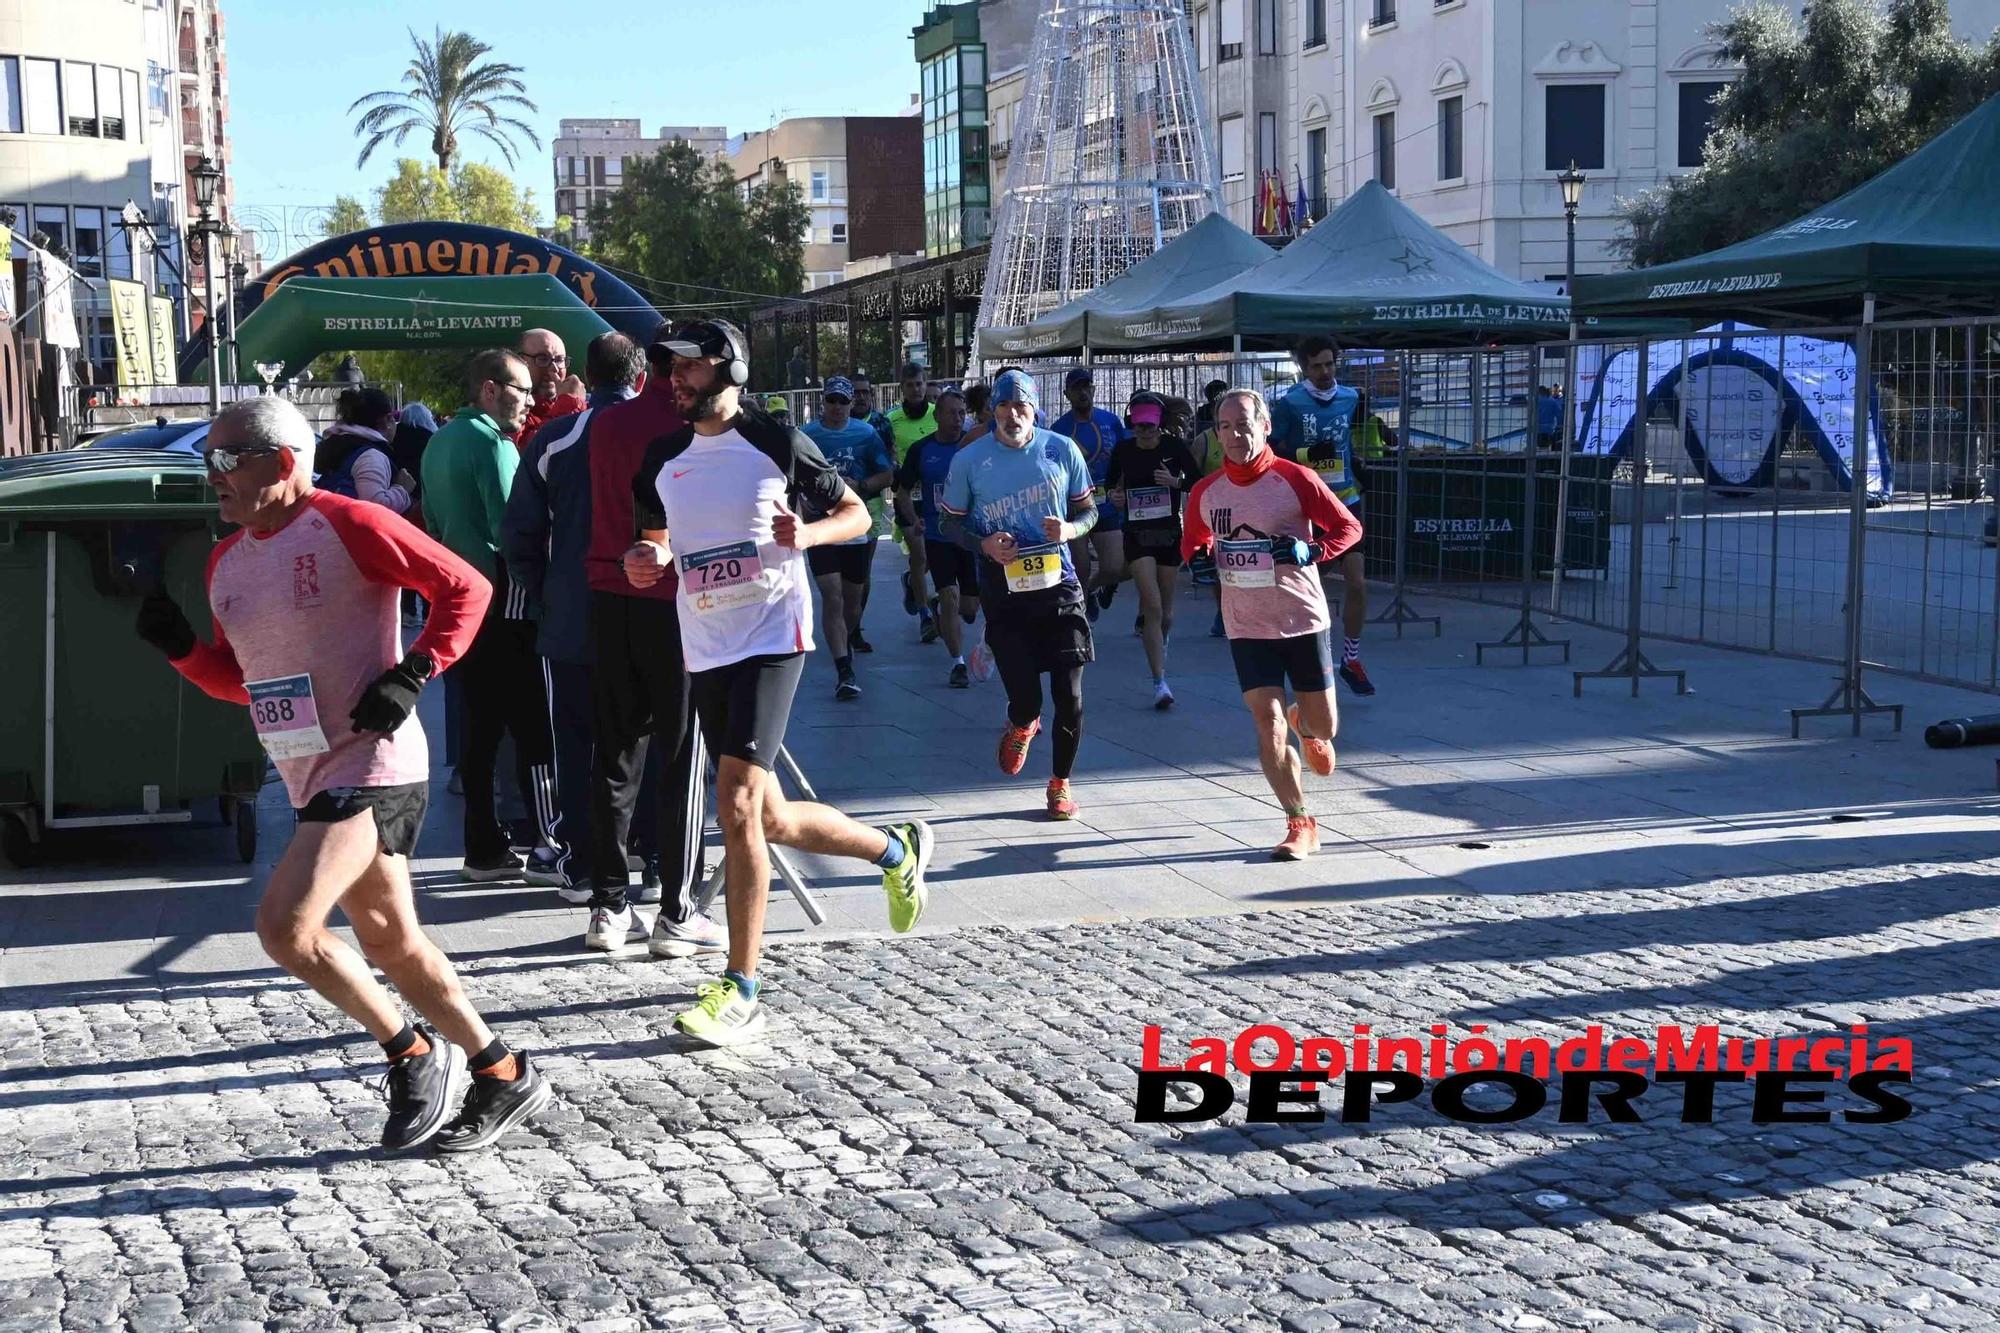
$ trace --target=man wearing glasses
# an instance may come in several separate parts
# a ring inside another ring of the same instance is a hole
[[[426,811],[429,767],[425,736],[413,709],[435,672],[462,660],[488,603],[490,588],[466,562],[386,508],[313,488],[312,427],[288,400],[266,395],[234,404],[215,417],[204,455],[222,519],[238,526],[214,549],[205,578],[213,631],[203,643],[178,605],[160,589],[145,598],[136,629],[191,682],[213,697],[245,704],[297,812],[297,831],[264,885],[255,926],[269,957],[368,1030],[390,1059],[384,1148],[401,1151],[433,1138],[445,1152],[483,1147],[548,1104],[553,1094],[527,1058],[497,1038],[465,995],[451,962],[423,932],[414,907],[408,861]],[[398,602],[403,588],[416,589],[431,604],[424,630],[403,653]],[[352,926],[361,957],[326,927],[336,904]],[[374,976],[371,963],[395,983],[401,1003]],[[427,1027],[406,1022],[401,1005],[413,1007]],[[445,1123],[462,1095],[458,1119]]]
[[[468,403],[431,441],[421,461],[425,516],[434,535],[493,585],[494,595],[478,633],[458,669],[465,727],[458,769],[464,792],[464,879],[475,882],[521,881],[540,886],[566,887],[552,829],[559,821],[551,762],[554,748],[547,698],[534,648],[536,626],[529,617],[525,590],[510,586],[501,555],[505,506],[520,456],[512,441],[521,430],[534,392],[527,361],[513,352],[492,349],[474,356],[467,373]],[[512,737],[521,791],[534,827],[535,844],[525,868],[510,846],[509,836],[495,815],[495,766],[503,734]]]
[[[558,334],[545,329],[535,329],[523,334],[519,353],[530,369],[533,388],[531,401],[525,420],[513,437],[518,447],[523,448],[548,421],[583,411],[586,405],[581,381],[570,373],[565,344]]]

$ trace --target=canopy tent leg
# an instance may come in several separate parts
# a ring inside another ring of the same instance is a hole
[[[1852,734],[1859,737],[1865,715],[1884,713],[1892,714],[1894,731],[1901,731],[1903,705],[1876,703],[1864,688],[1863,677],[1862,640],[1865,582],[1864,562],[1871,427],[1869,408],[1875,297],[1871,294],[1864,296],[1862,323],[1855,336],[1855,398],[1852,461],[1850,469],[1850,523],[1846,597],[1846,643],[1841,680],[1818,708],[1791,708],[1792,736],[1797,738],[1803,717],[1842,716],[1851,718]]]
[[[1685,671],[1656,668],[1641,648],[1645,532],[1647,456],[1649,414],[1646,406],[1649,381],[1650,349],[1643,338],[1637,346],[1639,411],[1630,457],[1633,479],[1628,511],[1628,599],[1625,644],[1613,660],[1600,670],[1573,672],[1573,697],[1580,697],[1585,679],[1629,679],[1633,698],[1638,698],[1641,679],[1672,677],[1676,682],[1676,694],[1687,694]]]
[[[1530,665],[1532,649],[1560,647],[1565,664],[1570,660],[1571,641],[1549,639],[1534,622],[1537,457],[1531,428],[1523,452],[1523,517],[1520,529],[1522,548],[1521,584],[1518,620],[1502,639],[1475,643],[1475,662],[1483,666],[1485,650],[1519,647],[1523,666]],[[1482,353],[1474,352],[1472,358],[1473,374],[1471,380],[1473,399],[1475,441],[1485,441],[1485,411],[1482,378]],[[1498,379],[1505,385],[1504,367]]]
[[[1398,352],[1401,438],[1397,448],[1393,595],[1388,605],[1367,623],[1394,625],[1399,640],[1407,624],[1432,623],[1435,637],[1441,637],[1441,617],[1420,615],[1408,602],[1405,595],[1407,572],[1407,541],[1411,523],[1409,508],[1410,477],[1408,464],[1410,383],[1409,353]]]

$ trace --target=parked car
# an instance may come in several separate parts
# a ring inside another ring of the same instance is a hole
[[[83,442],[79,448],[134,450],[164,450],[198,456],[209,429],[208,420],[171,420],[160,418],[153,423],[120,428]]]

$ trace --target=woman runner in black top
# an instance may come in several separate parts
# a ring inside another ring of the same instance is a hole
[[[1170,629],[1180,558],[1181,515],[1185,494],[1203,474],[1184,442],[1163,432],[1164,399],[1142,390],[1130,399],[1126,419],[1133,436],[1114,447],[1108,466],[1107,483],[1112,501],[1125,511],[1124,558],[1141,602],[1141,633],[1154,684],[1156,709],[1167,710],[1175,702],[1165,674],[1165,644]]]

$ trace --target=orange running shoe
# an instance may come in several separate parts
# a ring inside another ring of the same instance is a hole
[[[1010,776],[1018,775],[1023,769],[1031,742],[1041,729],[1041,723],[1039,717],[1026,728],[1018,728],[1009,723],[1003,732],[998,749],[998,763],[1002,772]]]
[[[1321,776],[1331,776],[1335,766],[1335,752],[1331,740],[1308,736],[1301,725],[1297,703],[1288,708],[1287,719],[1293,731],[1298,732],[1305,761],[1314,773]]]
[[[1061,779],[1053,779],[1047,786],[1047,811],[1049,818],[1056,820],[1069,820],[1075,818],[1079,808],[1073,798],[1069,782]]]
[[[1288,816],[1286,837],[1271,853],[1271,859],[1277,861],[1300,861],[1316,853],[1320,849],[1316,820],[1308,816]]]

